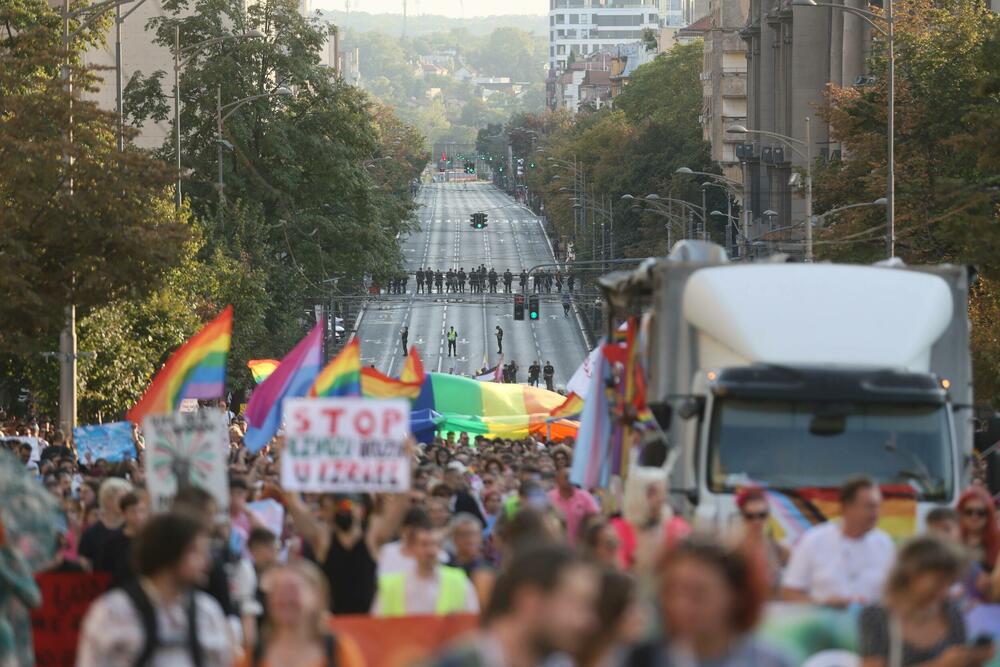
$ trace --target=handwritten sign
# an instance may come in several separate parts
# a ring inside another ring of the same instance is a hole
[[[192,412],[150,416],[143,421],[146,447],[145,463],[147,484],[154,513],[167,510],[180,487],[192,485],[210,492],[218,502],[220,511],[228,508],[228,430],[225,415],[214,408]]]
[[[285,401],[283,414],[286,427],[286,447],[282,456],[282,484],[285,489],[312,492],[400,492],[408,490],[410,485],[410,467],[406,447],[410,417],[409,403],[403,399],[378,400],[355,398],[331,398],[327,399],[289,399]]]
[[[108,588],[109,575],[105,573],[44,573],[35,577],[44,603],[31,613],[33,646],[35,653],[35,664],[40,667],[71,667],[75,664],[78,639],[82,620],[91,603]]]
[[[119,462],[127,458],[134,458],[135,452],[132,436],[131,424],[127,422],[117,422],[106,424],[82,426],[73,429],[73,436],[76,444],[79,460],[89,465],[101,459],[111,462]]]

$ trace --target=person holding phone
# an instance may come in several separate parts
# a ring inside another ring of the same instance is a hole
[[[862,609],[859,619],[859,642],[862,667],[980,667],[990,661],[995,653],[995,644],[990,637],[978,637],[970,642],[959,602],[951,596],[952,587],[966,571],[965,557],[955,546],[932,536],[914,538],[902,548],[887,581],[882,602]]]

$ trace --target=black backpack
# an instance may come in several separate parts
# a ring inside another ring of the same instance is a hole
[[[324,641],[326,660],[326,667],[337,667],[337,658],[336,654],[337,642],[335,635],[327,632],[324,636]],[[258,634],[258,639],[253,649],[251,667],[258,667],[261,663],[263,657],[264,649]]]
[[[160,643],[155,610],[148,596],[137,579],[133,579],[121,587],[123,591],[128,596],[140,617],[144,631],[145,639],[143,647],[134,663],[134,667],[146,667],[150,662]],[[191,592],[188,597],[188,641],[194,666],[203,667],[203,653],[197,635],[197,625],[195,593]]]

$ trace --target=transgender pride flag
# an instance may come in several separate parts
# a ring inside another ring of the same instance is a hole
[[[610,475],[611,453],[611,437],[612,429],[610,407],[605,387],[606,375],[609,370],[609,365],[602,351],[594,357],[589,386],[581,415],[570,475],[571,481],[585,489],[600,487],[607,487]]]
[[[320,323],[285,356],[275,370],[255,389],[246,409],[245,414],[249,426],[244,439],[245,446],[254,454],[269,442],[277,432],[280,425],[283,399],[293,397],[306,397],[322,368],[323,323]]]

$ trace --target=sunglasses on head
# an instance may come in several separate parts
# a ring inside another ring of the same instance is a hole
[[[988,511],[985,509],[981,509],[971,508],[962,510],[962,514],[965,516],[972,517],[984,518],[988,516]]]
[[[763,521],[769,518],[769,512],[764,511],[762,512],[746,512],[742,514],[743,518],[748,521]]]

